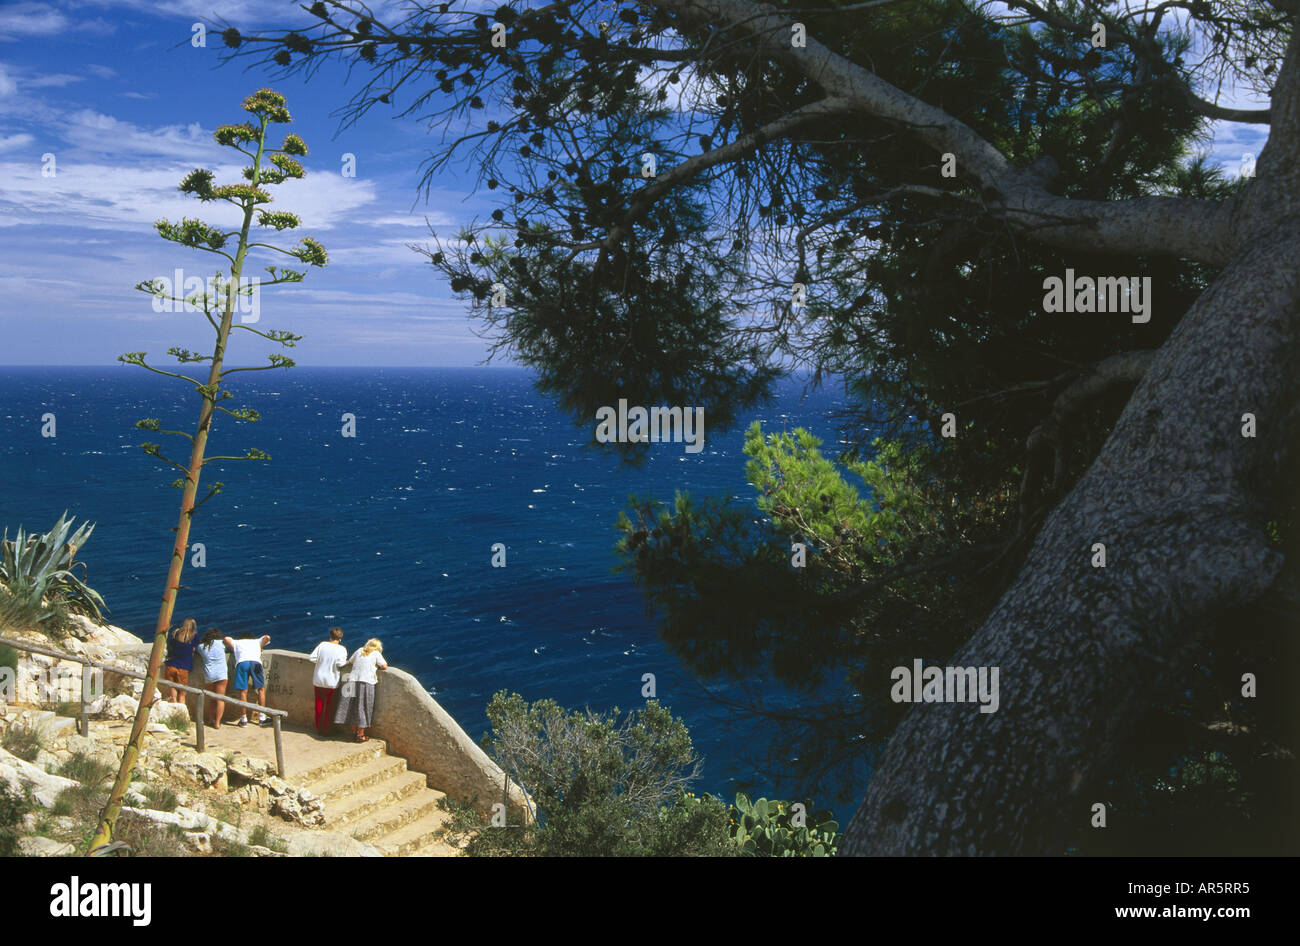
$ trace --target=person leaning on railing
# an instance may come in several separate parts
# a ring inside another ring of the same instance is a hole
[[[224,695],[227,689],[228,677],[227,655],[222,633],[219,628],[214,627],[208,629],[196,650],[204,671],[205,679],[205,689],[217,695]],[[214,729],[219,729],[224,711],[225,701],[218,699],[211,702],[215,704],[214,712],[215,716]],[[198,724],[203,725],[207,720],[200,720]]]
[[[334,723],[351,725],[357,742],[369,741],[364,731],[371,726],[375,690],[378,669],[388,669],[382,655],[382,642],[373,637],[360,649],[354,653],[348,663],[352,668],[342,687],[342,696],[334,719]]]
[[[340,642],[343,637],[343,630],[337,626],[329,630],[330,640],[319,643],[310,656],[315,666],[313,677],[313,684],[315,700],[315,727],[320,734],[327,734],[331,724],[331,712],[339,683],[341,669],[347,662],[347,652]]]
[[[224,638],[224,642],[235,654],[235,673],[233,688],[240,701],[248,702],[248,689],[254,690],[257,704],[265,708],[266,679],[261,657],[261,650],[272,640],[268,634],[260,637]],[[247,708],[241,706],[241,715],[236,725],[247,726]],[[264,713],[259,713],[259,721],[262,726],[271,725],[271,719]]]
[[[186,685],[192,668],[195,645],[196,627],[196,619],[188,618],[178,627],[173,629],[168,636],[167,655],[164,667],[163,681]],[[166,701],[175,703],[183,701],[177,687],[167,687]]]

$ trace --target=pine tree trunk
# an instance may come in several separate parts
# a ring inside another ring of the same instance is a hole
[[[1275,95],[1273,133],[1236,219],[1237,251],[1209,290],[1186,313],[1155,358],[1094,463],[1045,523],[1017,579],[973,638],[950,661],[951,665],[1000,667],[1000,709],[982,714],[975,703],[925,703],[913,706],[882,755],[842,847],[844,854],[1062,854],[1070,831],[1088,824],[1092,805],[1104,799],[1094,789],[1146,708],[1187,683],[1192,656],[1202,652],[1210,620],[1267,592],[1284,563],[1267,543],[1264,526],[1284,489],[1288,455],[1300,442],[1300,196],[1296,167],[1296,50],[1294,42]],[[1105,543],[1107,566],[1093,568],[1091,546]],[[1256,416],[1257,438],[1242,436],[1243,413]]]

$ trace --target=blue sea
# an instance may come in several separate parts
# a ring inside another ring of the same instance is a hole
[[[204,470],[205,483],[220,479],[226,488],[197,513],[190,539],[205,545],[206,568],[186,567],[176,615],[236,633],[270,633],[275,647],[309,651],[331,625],[341,625],[353,647],[374,635],[383,639],[388,660],[415,675],[476,741],[487,728],[484,705],[501,688],[599,711],[640,705],[643,673],[655,673],[658,698],[686,721],[705,763],[697,789],[729,797],[741,787],[772,794],[745,759],[753,726],[702,692],[661,643],[630,576],[613,574],[616,518],[631,494],[671,500],[675,488],[703,495],[753,497],[744,473],[743,430],[753,418],[773,429],[807,426],[833,446],[844,396],[831,387],[805,395],[799,382],[785,382],[775,400],[725,433],[708,428],[704,452],[689,455],[678,442],[652,445],[650,459],[637,470],[585,446],[591,438],[534,389],[524,369],[485,367],[457,369],[308,368],[234,375],[229,406],[253,406],[263,421],[245,425],[218,414],[208,454],[241,456],[250,445],[268,452],[273,461],[212,464]],[[159,440],[173,459],[188,460],[188,442],[137,430],[135,420],[157,416],[165,427],[193,431],[199,402],[187,384],[121,365],[113,368],[0,367],[0,525],[46,531],[64,510],[97,526],[83,553],[90,584],[104,595],[113,622],[147,639],[153,632],[181,494],[168,486],[179,474],[139,451],[141,441]],[[492,545],[506,545],[508,566],[491,568]],[[356,415],[356,438],[341,436],[343,413]],[[55,414],[56,437],[41,437],[42,414]],[[729,687],[709,684],[724,699]],[[853,806],[837,805],[842,820]]]

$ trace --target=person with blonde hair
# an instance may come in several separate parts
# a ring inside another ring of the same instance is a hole
[[[356,651],[345,665],[350,665],[351,669],[343,684],[342,693],[334,719],[334,723],[351,725],[357,742],[369,741],[365,730],[371,726],[373,712],[374,694],[378,670],[389,667],[382,657],[382,641],[373,637],[361,648]]]
[[[193,666],[193,660],[197,627],[195,619],[187,618],[178,628],[174,628],[168,635],[168,649],[163,676],[164,681],[186,685]],[[166,688],[165,699],[169,702],[184,702],[180,697],[181,691],[174,686]]]

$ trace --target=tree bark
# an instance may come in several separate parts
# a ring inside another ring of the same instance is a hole
[[[1286,245],[1256,240],[1189,312],[1160,352],[1094,464],[1044,525],[1018,578],[971,641],[950,660],[953,666],[999,666],[1000,708],[988,715],[969,703],[915,704],[879,760],[861,807],[846,831],[844,854],[1060,854],[1070,828],[1085,825],[1096,797],[1086,792],[1126,740],[1143,710],[1182,679],[1214,613],[1254,600],[1268,590],[1283,562],[1268,546],[1262,524],[1285,451],[1300,429],[1296,379],[1300,377],[1300,279],[1277,266],[1279,259],[1300,259],[1300,236],[1293,227]],[[1257,440],[1241,436],[1241,414],[1254,412],[1261,428]],[[1096,541],[1106,544],[1107,567],[1093,568],[1091,548]]]
[[[1071,830],[1086,825],[1099,795],[1091,792],[1147,707],[1185,681],[1190,659],[1202,650],[1211,620],[1268,592],[1284,563],[1267,541],[1263,526],[1285,483],[1288,454],[1300,440],[1300,205],[1297,183],[1297,41],[1294,37],[1274,95],[1272,136],[1260,160],[1261,171],[1234,213],[1236,253],[1211,287],[1188,311],[1158,352],[1093,465],[1047,520],[1018,577],[981,628],[951,660],[952,665],[1000,667],[1000,708],[988,715],[969,703],[916,704],[880,758],[861,806],[846,831],[843,854],[1062,854]],[[1256,415],[1258,437],[1242,436],[1242,414]],[[1092,567],[1091,545],[1105,543],[1107,566]]]

